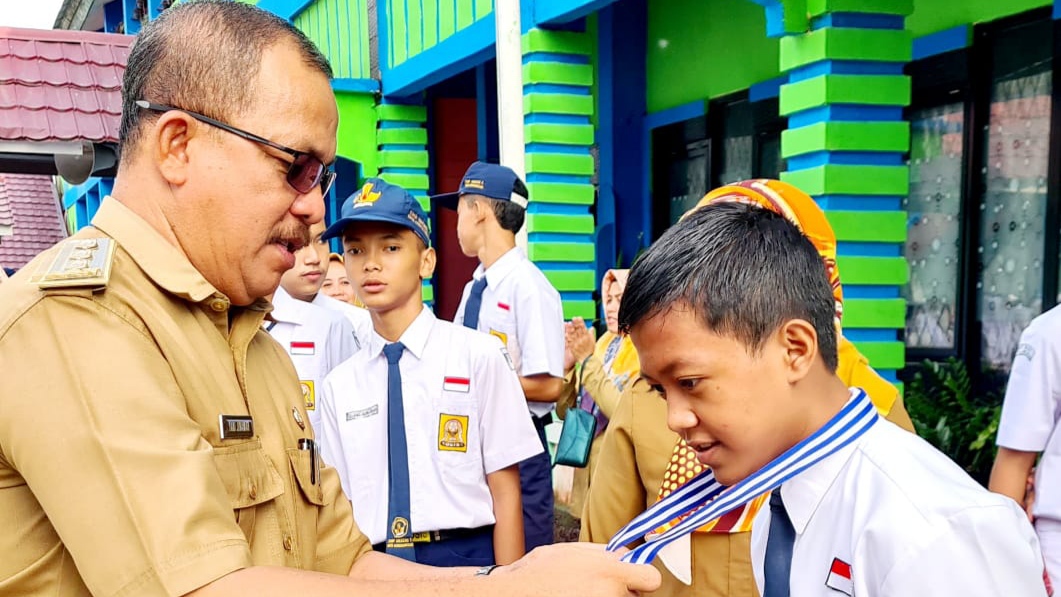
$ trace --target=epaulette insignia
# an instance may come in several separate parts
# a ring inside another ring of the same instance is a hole
[[[116,244],[111,238],[68,239],[62,243],[56,256],[50,264],[40,270],[30,278],[30,283],[36,284],[42,289],[66,287],[105,287],[109,281]]]

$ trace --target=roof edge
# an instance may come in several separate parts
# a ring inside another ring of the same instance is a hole
[[[104,43],[112,45],[130,46],[135,39],[135,36],[111,33],[92,32],[76,30],[51,30],[4,27],[0,26],[0,38],[40,41],[73,42],[89,42]]]

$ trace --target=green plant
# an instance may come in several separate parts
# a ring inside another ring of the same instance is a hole
[[[925,360],[906,389],[904,399],[918,434],[952,459],[975,479],[986,486],[995,455],[995,441],[1001,410],[1001,397],[993,392],[975,392],[965,364],[958,359],[951,358],[940,362]]]

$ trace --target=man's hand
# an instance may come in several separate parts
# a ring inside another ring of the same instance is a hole
[[[527,587],[532,587],[535,594],[562,597],[603,597],[636,595],[656,590],[661,584],[661,575],[653,566],[628,564],[620,562],[621,553],[604,551],[604,545],[586,543],[562,543],[538,548],[512,565],[498,568],[491,576],[500,576],[496,580],[514,588],[511,592],[505,589],[501,594],[517,594],[527,592]]]

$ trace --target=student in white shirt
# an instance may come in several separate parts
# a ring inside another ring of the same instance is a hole
[[[997,437],[998,451],[989,483],[990,490],[1009,496],[1021,504],[1031,501],[1030,515],[1039,538],[1050,579],[1055,587],[1061,582],[1061,434],[1057,433],[1061,410],[1061,343],[1061,307],[1056,307],[1035,318],[1021,336],[1008,381]],[[1026,492],[1033,467],[1035,467],[1034,500]]]
[[[321,238],[327,227],[323,221],[312,225],[309,230],[310,243],[296,254],[295,266],[282,275],[281,285],[293,299],[310,303],[333,312],[338,312],[348,319],[353,328],[355,347],[359,348],[372,329],[371,319],[367,311],[326,295],[321,289],[325,281],[330,259],[329,243]]]
[[[348,320],[336,312],[311,303],[317,295],[323,280],[324,263],[321,256],[327,257],[327,245],[319,239],[325,228],[322,222],[310,227],[310,244],[295,252],[295,266],[282,275],[280,286],[271,298],[274,308],[263,325],[270,335],[280,343],[291,358],[299,377],[309,421],[315,430],[319,429],[320,416],[317,406],[317,393],[325,377],[334,367],[354,354],[360,346],[354,328]]]
[[[528,188],[510,168],[476,161],[468,169],[457,192],[431,197],[438,205],[458,210],[457,238],[464,254],[479,258],[480,264],[465,288],[454,322],[496,336],[506,345],[515,365],[531,416],[544,449],[546,445],[544,428],[552,419],[552,410],[564,387],[563,357],[565,348],[563,313],[560,296],[545,276],[515,244],[515,235],[523,226],[528,198]],[[548,451],[520,464],[520,471],[527,550],[553,542],[554,517],[551,466]]]
[[[861,389],[848,389],[836,375],[837,347],[833,294],[819,256],[811,242],[785,217],[753,205],[726,203],[701,208],[667,231],[632,267],[619,315],[620,329],[629,332],[640,357],[642,377],[667,400],[668,426],[683,437],[730,495],[756,496],[774,488],[770,507],[761,509],[752,530],[752,560],[757,583],[763,596],[956,597],[1045,596],[1042,560],[1034,533],[1016,503],[985,490],[931,445],[878,417]],[[803,448],[835,432],[846,439],[827,449]],[[859,425],[839,425],[837,420],[857,407]]]
[[[316,431],[320,426],[320,417],[317,399],[320,387],[328,373],[335,367],[358,351],[352,327],[346,319],[339,314],[293,298],[280,286],[271,299],[273,310],[267,317],[264,327],[289,355],[299,377],[309,421]]]
[[[342,218],[330,227],[324,237],[342,236],[348,275],[372,316],[375,331],[357,355],[333,371],[326,380],[321,397],[323,413],[321,439],[324,456],[338,471],[360,527],[380,551],[435,566],[508,564],[524,554],[518,462],[543,451],[526,413],[519,382],[500,340],[436,318],[422,303],[420,284],[434,272],[435,253],[430,247],[425,214],[415,198],[400,187],[372,178],[343,207]]]

